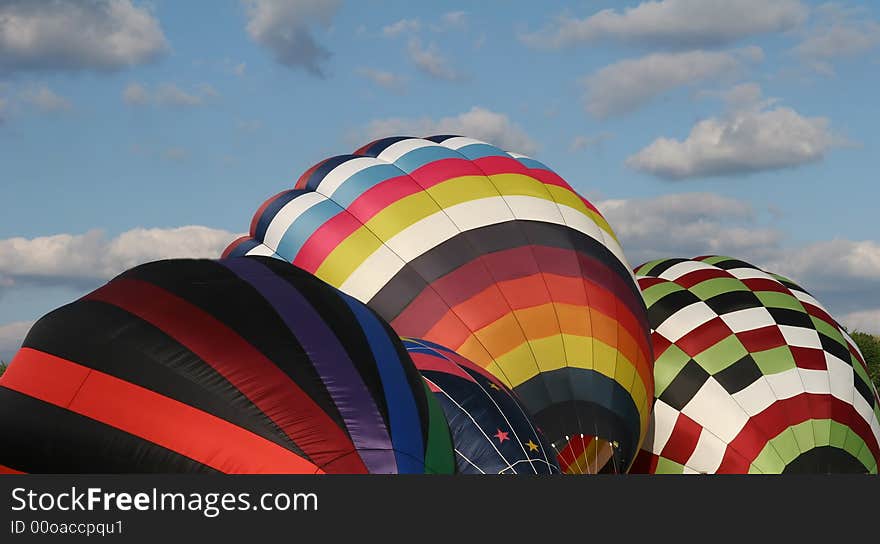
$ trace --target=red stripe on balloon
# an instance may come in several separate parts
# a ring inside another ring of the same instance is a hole
[[[775,402],[762,412],[752,417],[729,445],[717,472],[722,473],[741,473],[748,472],[749,466],[757,457],[767,444],[767,439],[777,436],[787,428],[804,422],[811,419],[831,419],[848,427],[862,439],[871,451],[875,459],[880,463],[880,447],[869,425],[858,413],[853,406],[829,394],[802,393],[793,397]]]
[[[280,428],[317,464],[321,466],[353,450],[355,446],[341,428],[287,375],[257,349],[248,343],[236,332],[206,312],[184,300],[147,282],[131,279],[117,279],[88,295],[85,299],[102,301],[116,306],[152,324],[182,344],[221,374]],[[351,456],[343,472],[363,474],[367,470],[358,456]]]
[[[231,473],[314,473],[323,472],[309,461],[275,443],[224,420],[176,400],[107,374],[52,355],[22,347],[3,379],[3,386],[100,422],[171,450],[222,472]]]

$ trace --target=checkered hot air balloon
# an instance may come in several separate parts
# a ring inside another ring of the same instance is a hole
[[[667,259],[646,263],[635,270],[647,305],[656,359],[654,372],[656,400],[651,428],[633,471],[656,473],[824,473],[839,472],[876,473],[880,454],[880,399],[868,376],[864,359],[850,337],[814,297],[790,280],[729,257],[711,256],[688,259]]]
[[[646,433],[652,398],[651,347],[644,303],[614,232],[596,208],[544,164],[467,137],[435,136],[427,138],[395,137],[373,141],[352,154],[330,157],[307,170],[294,185],[266,201],[255,213],[249,234],[233,243],[224,255],[268,255],[293,263],[366,303],[388,321],[401,336],[421,338],[447,347],[474,362],[512,389],[550,442],[565,472],[624,472],[632,462]]]
[[[46,315],[34,325],[0,382],[0,472],[63,473],[198,472],[249,473],[449,473],[455,468],[449,432],[442,412],[392,329],[368,307],[303,271],[271,258],[249,257],[218,260],[172,260],[149,263],[127,271],[95,291]]]

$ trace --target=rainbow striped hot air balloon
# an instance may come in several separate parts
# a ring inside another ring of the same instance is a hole
[[[403,336],[422,338],[445,346],[480,365],[512,389],[547,437],[566,472],[623,471],[631,464],[646,432],[652,401],[651,345],[644,304],[627,261],[610,226],[592,204],[576,193],[562,178],[540,162],[467,137],[435,136],[427,138],[393,137],[371,142],[352,154],[332,157],[312,166],[292,187],[267,200],[254,215],[249,235],[232,243],[224,255],[269,255],[288,261],[369,304]]]

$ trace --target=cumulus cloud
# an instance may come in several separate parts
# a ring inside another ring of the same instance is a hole
[[[218,97],[219,93],[211,86],[207,84],[200,85],[189,92],[172,83],[162,83],[152,91],[144,85],[137,83],[131,83],[123,90],[122,98],[125,103],[132,106],[143,106],[153,104],[161,106],[182,107],[197,107],[206,104],[210,99]]]
[[[175,257],[216,258],[236,235],[227,231],[201,226],[186,226],[175,228],[138,228],[127,231],[110,239],[100,229],[81,234],[61,234],[27,239],[20,237],[0,240],[0,284],[7,288],[23,285],[61,285],[81,288],[91,286],[111,278],[129,268],[150,261]]]
[[[729,52],[721,52],[697,50],[680,53],[655,53],[643,57],[623,60],[607,66],[582,80],[586,90],[586,110],[597,118],[605,118],[630,112],[662,94],[682,86],[730,76],[743,70],[743,60],[752,61],[760,60],[763,55],[759,48],[753,47]]]
[[[323,65],[331,56],[330,52],[315,40],[312,29],[313,25],[328,27],[339,7],[339,0],[242,0],[246,8],[248,20],[246,27],[247,32],[254,41],[272,52],[277,62],[292,68],[301,68],[311,75],[321,77],[325,75]]]
[[[157,60],[168,50],[168,44],[158,20],[148,7],[134,4],[129,0],[94,0],[86,2],[74,0],[5,0],[0,3],[0,73],[9,72],[51,70],[79,71],[83,70],[112,71]]]
[[[411,60],[420,71],[434,78],[449,81],[458,81],[464,79],[464,76],[450,65],[448,59],[441,54],[434,45],[423,47],[419,39],[413,38],[409,41],[407,50]]]
[[[777,0],[770,2],[763,0],[661,0],[644,2],[635,7],[627,8],[622,11],[607,8],[583,19],[561,14],[541,30],[521,35],[521,40],[529,46],[556,49],[583,43],[606,41],[655,47],[680,49],[724,46],[750,36],[788,30],[803,24],[810,10],[798,0]]]
[[[681,193],[641,199],[614,199],[597,202],[597,206],[615,230],[632,265],[663,257],[688,257],[696,255],[717,253],[737,255],[759,256],[777,248],[782,238],[780,231],[756,224],[756,214],[752,206],[744,201],[712,193]]]
[[[733,111],[723,116],[702,120],[693,126],[688,136],[683,140],[661,137],[627,159],[626,164],[631,168],[669,180],[678,180],[698,177],[731,176],[795,167],[822,160],[831,147],[845,143],[831,132],[829,119],[822,117],[806,117],[788,107],[774,106],[774,100],[757,101],[752,87],[741,88],[728,95],[728,103],[736,106],[736,100],[745,100],[748,106]]]
[[[866,329],[880,307],[880,242],[873,240],[827,240],[794,246],[785,245],[786,237],[777,229],[762,223],[760,214],[748,202],[712,193],[681,193],[641,199],[621,199],[600,201],[595,203],[617,233],[629,261],[634,267],[653,259],[673,257],[687,258],[699,255],[720,254],[742,259],[766,270],[787,276],[809,291],[846,325]]]
[[[368,67],[363,67],[357,70],[357,74],[386,89],[396,92],[403,92],[406,87],[406,79],[404,76],[387,71]]]
[[[34,322],[32,321],[19,321],[0,325],[0,360],[8,363],[20,347],[23,341]]]
[[[538,149],[537,143],[519,126],[510,120],[509,116],[476,106],[468,111],[455,116],[433,119],[428,117],[414,118],[402,118],[398,117],[374,120],[362,130],[355,131],[352,135],[352,139],[359,142],[396,135],[425,136],[435,134],[456,134],[475,138],[490,143],[507,150],[526,154],[533,153]]]
[[[53,113],[68,111],[73,108],[71,102],[67,99],[57,94],[46,86],[42,85],[43,86],[31,87],[21,93],[21,100],[42,112]]]

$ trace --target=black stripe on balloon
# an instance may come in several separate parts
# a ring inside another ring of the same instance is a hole
[[[736,290],[723,293],[716,295],[705,300],[706,305],[710,307],[717,315],[721,315],[745,309],[762,307],[763,305],[759,298],[752,291],[742,290]]]
[[[792,461],[786,465],[782,472],[784,474],[845,474],[849,473],[866,474],[868,471],[861,461],[845,450],[832,446],[819,446],[802,453]]]
[[[557,454],[567,442],[564,437],[568,435],[572,440],[576,435],[567,431],[576,427],[579,422],[589,422],[589,429],[582,429],[584,437],[597,437],[610,442],[617,442],[614,452],[618,471],[623,471],[632,461],[637,452],[635,447],[638,443],[638,425],[634,434],[627,431],[627,423],[619,415],[596,403],[587,401],[569,401],[554,404],[534,415],[534,420],[548,438],[553,437],[552,443],[558,444],[556,450]]]
[[[280,210],[292,200],[309,191],[301,189],[291,189],[278,196],[268,205],[259,218],[253,235],[257,240],[263,240],[267,230],[272,220]]]
[[[674,314],[684,308],[692,304],[700,302],[700,299],[693,293],[685,289],[681,289],[668,294],[655,301],[647,310],[648,320],[652,329],[656,330],[668,319]]]
[[[810,315],[803,311],[786,308],[768,307],[767,310],[777,324],[782,325],[811,329],[815,329],[815,325],[811,320]]]
[[[282,430],[244,395],[213,368],[173,338],[151,324],[113,305],[93,300],[81,300],[54,310],[39,320],[31,329],[23,345],[102,372],[176,400],[248,430],[304,457],[309,459]]]
[[[550,443],[557,444],[564,435],[573,436],[578,433],[618,441],[629,462],[633,459],[641,425],[640,415],[631,394],[613,379],[593,370],[574,367],[565,367],[541,373],[516,387],[514,391],[529,413],[533,414],[535,421]],[[576,391],[578,396],[572,394]]]
[[[683,367],[659,397],[660,400],[679,411],[681,411],[694,397],[710,377],[709,373],[695,361],[691,358]]]
[[[378,157],[385,149],[398,142],[405,140],[412,139],[412,137],[406,136],[395,136],[380,139],[373,142],[366,148],[362,150],[359,154],[363,156]]]
[[[271,306],[254,287],[217,262],[210,260],[182,260],[160,261],[145,264],[132,269],[120,276],[151,283],[185,300],[222,322],[269,359],[294,382],[347,434],[343,419],[304,349]],[[306,272],[276,259],[264,257],[262,262],[273,261],[277,264],[272,271],[297,286],[304,284],[314,287]],[[323,288],[333,290],[324,283]]]
[[[870,406],[874,406],[875,400],[874,401],[873,391],[870,385],[863,380],[860,376],[854,373],[853,377],[854,381],[854,385],[856,389],[859,394],[866,402]]]
[[[216,472],[214,469],[183,455],[111,426],[10,389],[0,386],[0,412],[10,416],[0,418],[0,464],[28,473],[63,474]]]
[[[818,332],[822,348],[851,366],[853,363],[851,354],[848,347],[821,332]]]
[[[305,190],[312,191],[316,191],[317,187],[328,173],[338,166],[350,160],[361,157],[358,155],[346,154],[348,155],[338,155],[325,160],[309,177],[305,185]]]
[[[750,354],[746,354],[744,357],[712,376],[728,393],[732,395],[744,389],[762,377],[763,374]]]
[[[423,138],[425,139],[439,144],[449,139],[459,137],[458,135],[452,135],[449,134],[445,135],[436,135]]]
[[[368,341],[361,326],[348,305],[336,289],[308,273],[285,262],[269,257],[250,257],[245,258],[257,260],[295,288],[320,316],[324,323],[332,332],[351,360],[381,415],[386,426],[390,430],[388,410],[380,375]],[[397,335],[393,333],[389,337],[396,339]]]
[[[600,262],[624,279],[630,277],[630,272],[607,247],[594,239],[567,226],[529,220],[514,220],[467,231],[459,234],[411,261],[398,273],[370,300],[369,304],[389,321],[393,321],[425,288],[427,283],[431,283],[484,254],[522,247],[526,241],[534,245],[574,250]],[[645,309],[639,289],[632,281],[625,281],[628,291],[626,295],[617,293],[634,316],[639,316]]]
[[[724,270],[728,270],[740,268],[748,268],[757,270],[761,270],[755,266],[739,259],[728,258],[713,265],[719,268]]]
[[[672,258],[670,259],[666,259],[654,265],[654,266],[647,270],[640,271],[640,275],[644,276],[659,277],[661,274],[677,264],[687,262],[689,259],[677,258]]]

